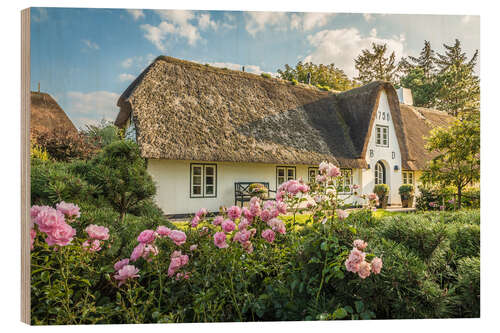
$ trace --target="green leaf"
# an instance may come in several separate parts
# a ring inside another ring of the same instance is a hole
[[[355,301],[355,306],[357,313],[359,313],[363,312],[364,306],[363,302],[361,301]]]

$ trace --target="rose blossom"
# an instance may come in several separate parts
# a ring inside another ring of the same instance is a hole
[[[333,165],[331,165],[327,173],[329,177],[330,177],[334,178],[339,176],[341,173],[339,168]]]
[[[131,262],[132,261],[135,261],[139,259],[143,254],[145,246],[145,244],[143,243],[139,243],[134,249],[130,257]]]
[[[378,196],[374,193],[370,193],[369,195],[368,193],[368,198],[370,201],[377,200],[378,200]]]
[[[80,217],[80,208],[76,205],[62,201],[58,204],[56,204],[56,209],[68,217],[74,217],[76,218]]]
[[[35,222],[38,226],[41,231],[47,233],[51,232],[53,228],[55,228],[60,225],[66,224],[64,217],[62,213],[50,207],[45,206],[40,208],[36,217]]]
[[[192,219],[190,224],[192,228],[197,228],[195,227],[199,224],[200,220],[200,217],[197,215],[192,218],[194,219]]]
[[[219,216],[221,215],[217,216],[213,221],[212,224],[217,226],[221,224],[224,220],[223,216]]]
[[[158,237],[164,237],[169,235],[171,231],[172,230],[165,226],[160,226],[156,229],[156,233],[160,236]]]
[[[272,243],[274,241],[275,237],[275,233],[274,231],[270,229],[267,229],[263,231],[261,235],[264,239],[270,243]]]
[[[31,250],[33,250],[34,246],[34,242],[36,235],[37,234],[35,229],[31,228],[33,229],[30,229],[30,238]]]
[[[234,230],[236,226],[234,222],[233,221],[228,219],[228,220],[223,221],[221,225],[224,232],[228,233]]]
[[[242,244],[243,249],[248,253],[252,253],[253,251],[253,244],[249,241],[247,241]]]
[[[58,225],[54,228],[47,234],[49,236],[45,239],[46,243],[50,246],[54,245],[65,246],[69,244],[72,240],[76,233],[76,230],[69,225],[65,223]]]
[[[105,227],[92,224],[88,226],[85,230],[91,239],[105,240],[109,239],[109,229]]]
[[[197,249],[198,245],[194,244],[190,246],[190,251],[195,251]]]
[[[329,168],[329,163],[327,161],[323,161],[319,164],[319,168],[318,169],[320,173],[326,173]]]
[[[33,205],[30,209],[30,215],[32,220],[36,218],[41,210],[44,209],[51,208],[47,206],[43,206]]]
[[[124,265],[118,272],[114,277],[116,280],[120,281],[118,285],[119,286],[120,286],[128,280],[130,279],[139,277],[138,272],[140,271],[135,266],[131,265]]]
[[[382,260],[381,258],[376,257],[372,259],[371,264],[371,268],[373,273],[375,274],[379,274],[383,265]]]
[[[216,232],[214,235],[214,243],[217,247],[222,248],[227,248],[228,246],[228,244],[226,242],[226,234],[223,232]]]
[[[247,207],[243,207],[242,210],[242,214],[247,220],[251,221],[254,217],[253,215]]]
[[[365,260],[365,258],[366,254],[358,249],[357,248],[353,248],[350,253],[348,260],[353,262],[356,263],[360,263]]]
[[[169,235],[168,235],[175,244],[179,246],[185,243],[186,239],[186,234],[182,231],[176,230],[172,230]]]
[[[360,278],[364,279],[370,275],[371,271],[371,267],[370,263],[366,262],[367,261],[362,261],[359,265],[359,267],[358,274]]]
[[[235,220],[241,216],[241,211],[240,207],[236,206],[233,206],[229,208],[227,213],[229,218],[234,221]]]
[[[340,209],[336,209],[335,212],[336,212],[339,219],[339,220],[343,220],[347,218],[349,214],[345,211]]]
[[[368,244],[362,240],[360,239],[355,239],[353,243],[354,247],[358,249],[359,250],[364,250],[367,246]]]
[[[205,208],[201,208],[196,214],[196,216],[199,216],[197,217],[202,218],[206,216],[208,212],[207,211]]]
[[[267,222],[269,228],[270,226],[272,230],[278,232],[282,234],[285,234],[286,232],[286,228],[284,224],[280,219],[274,218]]]
[[[82,248],[86,251],[93,252],[97,252],[101,250],[102,249],[100,241],[101,240],[95,240],[91,241],[87,240],[83,243],[82,244]]]
[[[125,266],[129,264],[129,260],[130,259],[127,258],[123,259],[115,263],[114,267],[115,271],[118,271]]]
[[[146,244],[142,253],[142,257],[149,262],[150,261],[152,260],[152,257],[158,255],[158,251],[157,247],[151,244]]]
[[[265,222],[269,221],[272,217],[272,215],[270,211],[268,210],[263,210],[260,215],[261,219]]]
[[[244,230],[236,232],[233,238],[233,241],[237,241],[243,244],[244,243],[248,241],[252,235],[252,232],[251,232],[247,230]]]
[[[359,263],[356,263],[347,259],[345,262],[345,264],[347,271],[354,272],[352,273],[357,273],[359,269]]]
[[[238,229],[241,230],[246,229],[249,225],[250,227],[250,222],[244,217],[243,216],[240,220],[240,223],[238,225]]]
[[[177,271],[179,269],[183,266],[187,264],[190,258],[186,255],[182,255],[182,251],[174,251],[171,256],[171,259],[167,275],[171,278]]]

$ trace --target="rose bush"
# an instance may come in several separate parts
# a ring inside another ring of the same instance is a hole
[[[402,239],[395,243],[399,234],[391,232],[372,217],[370,208],[351,213],[344,210],[344,202],[334,188],[340,173],[334,165],[325,162],[320,165],[320,173],[314,184],[307,184],[300,180],[288,181],[280,186],[275,200],[263,200],[254,196],[246,208],[234,206],[221,210],[219,215],[209,218],[206,209],[200,209],[189,223],[175,226],[153,218],[146,224],[117,224],[118,218],[108,225],[98,223],[92,212],[63,201],[54,208],[46,206],[32,206],[32,323],[37,324],[128,323],[343,319],[443,317],[450,314],[443,310],[451,299],[441,292],[449,286],[441,285],[427,273],[441,267],[442,261],[433,258],[433,253],[439,249],[446,251],[439,236],[430,248],[416,237]],[[306,224],[298,224],[296,216],[306,211],[310,215]],[[376,203],[376,195],[364,199],[372,208]],[[447,282],[452,284],[457,275],[449,274]],[[410,312],[415,306],[426,310]]]

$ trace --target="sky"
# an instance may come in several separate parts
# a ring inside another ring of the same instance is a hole
[[[409,55],[418,56],[426,39],[439,54],[444,52],[442,44],[453,44],[456,37],[462,42],[463,49],[469,57],[479,48],[479,16],[423,15],[336,13],[249,12],[233,11],[157,10],[122,9],[33,8],[31,16],[31,90],[36,91],[40,82],[40,91],[49,93],[59,104],[78,128],[84,128],[86,124],[96,124],[102,119],[113,121],[118,113],[117,101],[120,95],[145,67],[159,55],[165,55],[215,66],[239,70],[244,66],[246,71],[258,74],[264,71],[273,75],[286,64],[293,66],[299,61],[328,64],[333,63],[352,78],[357,75],[353,60],[363,49],[370,48],[372,43],[386,43],[390,51],[394,51],[397,59]]]

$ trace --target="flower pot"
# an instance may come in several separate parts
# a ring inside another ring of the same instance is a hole
[[[379,196],[379,205],[376,207],[379,208],[385,209],[387,206],[388,201],[388,197],[386,194],[385,196],[380,198]]]
[[[414,196],[401,196],[402,207],[405,208],[412,208],[413,206],[413,202]]]

